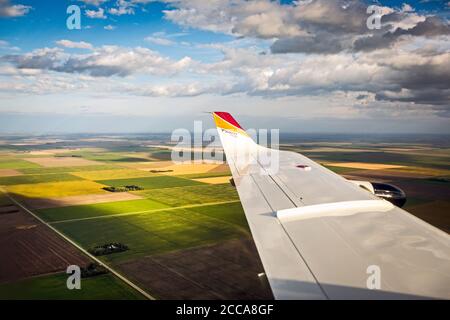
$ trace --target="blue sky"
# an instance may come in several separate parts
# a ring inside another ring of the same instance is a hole
[[[90,19],[85,14],[85,10],[97,10],[102,7],[106,8],[115,6],[114,1],[108,5],[102,6],[87,5],[80,1],[27,1],[20,1],[21,4],[33,7],[26,16],[9,19],[0,19],[1,38],[19,47],[24,51],[27,51],[43,47],[53,47],[56,41],[62,39],[70,39],[74,41],[86,41],[98,46],[106,44],[131,47],[143,45],[160,51],[169,56],[176,58],[188,54],[199,55],[199,51],[182,52],[174,48],[152,43],[145,43],[144,39],[154,33],[164,33],[171,37],[175,37],[177,41],[188,41],[203,44],[233,40],[232,36],[182,27],[164,19],[163,10],[170,8],[167,4],[159,2],[151,2],[134,10],[134,14],[127,14],[116,16],[105,13],[108,18],[104,19]],[[82,30],[67,30],[66,25],[67,14],[65,14],[67,7],[72,4],[78,4],[82,11]],[[113,32],[103,29],[109,25],[115,26]]]
[[[143,45],[143,39],[153,33],[164,32],[168,34],[179,34],[178,40],[198,43],[225,42],[231,40],[235,37],[215,32],[210,32],[178,25],[164,18],[163,10],[170,10],[172,5],[156,1],[148,3],[135,9],[133,14],[126,14],[119,16],[114,16],[106,12],[107,19],[90,19],[82,15],[82,27],[93,27],[79,31],[68,30],[65,26],[67,16],[64,12],[70,4],[78,4],[83,10],[97,10],[98,7],[107,9],[116,7],[115,1],[107,1],[104,5],[98,6],[86,4],[81,1],[74,1],[60,0],[56,1],[28,0],[14,2],[33,7],[26,16],[9,19],[0,19],[0,35],[2,39],[15,44],[25,51],[45,46],[53,46],[54,42],[62,38],[70,38],[74,41],[87,41],[95,45],[112,44],[126,46],[134,46]],[[400,8],[406,3],[411,5],[417,12],[430,13],[435,13],[448,16],[448,7],[445,0],[416,0],[412,1],[392,0],[382,1],[365,1],[369,4],[374,3],[381,3],[386,6]],[[164,46],[153,45],[152,47],[175,57],[181,54],[178,50]],[[112,32],[102,29],[108,25],[112,25],[118,28]],[[281,4],[289,5],[293,1],[285,0]]]
[[[183,124],[177,119],[184,118],[189,123],[202,116],[204,110],[223,109],[253,120],[253,125],[268,125],[268,120],[273,121],[273,126],[288,131],[375,132],[389,121],[389,132],[427,132],[450,133],[449,29],[448,22],[450,3],[446,1],[422,0],[411,1],[315,0],[308,1],[232,0],[167,0],[162,2],[149,0],[104,0],[62,1],[0,0],[0,113],[4,119],[16,119],[7,126],[9,131],[27,130],[17,119],[21,115],[40,119],[47,114],[73,117],[75,124],[88,117],[119,117],[125,116],[148,119],[148,128],[141,123],[131,131],[168,131]],[[375,3],[382,11],[381,30],[370,30],[366,27],[367,7]],[[81,30],[66,29],[67,7],[74,4],[81,8]],[[65,131],[60,127],[47,124],[33,126],[34,131]],[[95,126],[71,126],[71,131],[96,131]],[[297,127],[295,119],[303,124]]]

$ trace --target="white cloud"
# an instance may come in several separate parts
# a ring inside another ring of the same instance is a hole
[[[15,46],[11,46],[9,42],[4,40],[0,40],[0,49],[14,51],[18,51],[22,50],[20,48]]]
[[[134,14],[134,9],[130,8],[118,7],[120,8],[113,8],[109,9],[109,13],[113,15],[121,15],[130,14]]]
[[[88,5],[98,6],[104,3],[110,1],[108,0],[78,0]]]
[[[64,73],[86,74],[97,77],[105,77],[118,76],[122,77],[135,74],[158,75],[160,76],[176,74],[182,71],[186,70],[194,64],[191,58],[186,57],[179,60],[173,60],[162,56],[156,52],[149,49],[140,47],[132,48],[127,48],[115,46],[103,46],[98,48],[94,48],[91,54],[69,54],[60,48],[48,48],[38,49],[23,55],[14,55],[4,56],[2,60],[12,64],[21,69],[38,69]]]
[[[98,10],[86,10],[85,13],[87,17],[94,19],[106,19],[107,17],[103,8],[98,8]]]
[[[86,49],[93,49],[93,48],[92,44],[88,43],[83,41],[77,42],[72,41],[63,39],[55,42],[60,46],[67,48]]]
[[[367,3],[362,0],[320,0],[296,1],[289,5],[277,1],[263,0],[256,1],[236,0],[211,0],[212,4],[205,6],[202,0],[167,0],[174,8],[164,11],[166,18],[179,25],[217,32],[222,32],[239,36],[254,37],[262,39],[276,39],[273,49],[274,53],[298,52],[305,53],[336,53],[344,51],[368,51],[383,47],[388,47],[403,39],[405,34],[400,32],[393,34],[396,29],[402,28],[405,33],[415,36],[407,31],[424,21],[428,17],[415,13],[412,7],[405,5],[400,9],[382,7],[382,29],[373,31],[368,29],[366,25],[367,17]],[[438,23],[434,23],[435,30],[439,30],[445,34],[445,29]]]
[[[415,11],[413,7],[410,5],[406,3],[403,3],[401,10],[401,12],[411,12]]]
[[[49,86],[51,77],[103,77],[101,84],[91,89],[101,94],[116,92],[132,95],[152,97],[236,96],[258,99],[268,98],[272,100],[294,97],[298,99],[310,98],[325,106],[332,100],[335,105],[332,111],[326,106],[321,110],[323,115],[329,114],[346,116],[359,113],[386,114],[390,107],[393,114],[428,112],[449,116],[450,86],[450,38],[447,25],[436,17],[422,16],[405,7],[402,13],[386,9],[384,28],[378,33],[368,33],[364,23],[367,15],[361,1],[302,1],[294,5],[283,5],[275,1],[214,0],[207,6],[201,0],[178,0],[171,3],[174,9],[165,12],[167,18],[182,25],[219,32],[246,36],[227,43],[207,45],[209,52],[214,51],[214,56],[224,56],[220,61],[204,64],[187,57],[177,60],[168,58],[150,49],[139,47],[132,48],[113,46],[94,48],[89,43],[61,40],[56,43],[65,48],[81,48],[93,50],[85,54],[70,54],[62,48],[44,48],[20,55],[8,55],[0,58],[0,74],[6,74],[33,82],[43,93]],[[160,31],[144,39],[159,45],[174,45],[175,36]],[[345,2],[352,4],[345,9],[338,5]],[[87,80],[77,78],[80,82],[79,90]],[[277,47],[282,54],[272,54]],[[273,42],[272,53],[266,50]],[[147,1],[127,1],[133,4]],[[62,91],[67,85],[60,85]]]
[[[109,9],[109,13],[113,15],[116,15],[121,16],[119,15],[133,14],[135,13],[134,9],[134,5],[132,2],[124,0],[117,0],[116,5],[118,7],[114,7]]]
[[[146,41],[159,45],[168,46],[174,45],[175,43],[175,42],[169,39],[161,37],[149,36],[145,38],[145,42]]]
[[[197,82],[192,82],[190,83],[178,83],[155,85],[133,86],[124,86],[126,87],[121,89],[124,90],[128,93],[135,95],[138,95],[154,97],[192,97],[210,93],[214,93],[216,88],[211,87]]]
[[[107,25],[103,27],[105,28],[103,29],[110,31],[114,30],[118,27],[111,25]]]
[[[373,95],[376,101],[393,101],[439,107],[448,104],[450,97],[450,54],[446,50],[434,48],[435,42],[420,43],[421,49],[412,51],[406,46],[399,46],[357,55],[342,53],[323,55],[314,54],[303,56],[295,54],[276,55],[270,54],[262,55],[257,48],[220,47],[224,56],[222,60],[214,63],[202,63],[194,61],[188,57],[178,60],[172,60],[146,48],[127,48],[115,46],[105,46],[92,49],[92,54],[70,54],[59,48],[44,48],[22,55],[3,56],[2,60],[21,69],[49,71],[70,74],[82,74],[98,77],[126,76],[135,75],[156,76],[152,85],[139,85],[134,89],[128,87],[127,92],[143,95],[156,96],[166,96],[211,94],[228,95],[237,94],[275,98],[285,96],[326,96],[337,92],[354,93],[366,92]],[[187,79],[195,79],[190,86],[179,82],[183,79],[180,73]],[[163,84],[165,77],[173,77],[169,84]],[[65,46],[74,47],[73,43],[69,42]],[[355,99],[357,104],[361,104],[362,100]]]
[[[0,17],[19,17],[24,16],[29,13],[29,12],[32,8],[31,6],[23,5],[22,4],[12,5],[9,0],[0,0]]]

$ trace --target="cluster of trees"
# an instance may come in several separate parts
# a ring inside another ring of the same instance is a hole
[[[87,278],[96,276],[109,273],[108,272],[108,270],[102,266],[96,263],[91,263],[85,267],[81,268],[81,278]]]
[[[72,154],[66,155],[68,154],[60,154],[62,155],[57,155],[54,157],[59,158],[66,158],[71,157],[78,158],[82,158],[82,155]]]
[[[134,191],[145,190],[142,187],[134,185],[127,185],[129,186],[125,186],[113,187],[115,186],[104,187],[103,189],[110,192],[123,192]]]
[[[151,170],[148,172],[153,173],[164,173],[173,172],[173,170]]]
[[[130,249],[125,244],[117,243],[110,243],[104,245],[95,247],[89,250],[90,253],[96,256],[108,255],[109,254],[126,251]]]

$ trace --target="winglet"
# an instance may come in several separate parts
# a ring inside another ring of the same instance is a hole
[[[213,115],[215,123],[218,128],[247,136],[249,136],[248,135],[235,119],[232,116],[232,115],[226,112],[213,112]]]

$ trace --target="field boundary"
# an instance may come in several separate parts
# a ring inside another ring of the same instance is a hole
[[[2,187],[0,187],[0,191],[8,197],[12,202],[31,215],[40,222],[42,223],[53,231],[65,240],[74,246],[95,262],[102,266],[125,283],[137,291],[145,297],[150,300],[156,300],[156,298],[151,295],[141,288],[126,278],[124,276],[114,269],[91,254],[75,242],[58,230],[42,219],[34,213],[19,202],[13,197]]]

